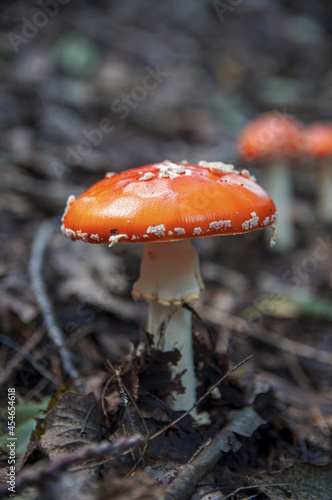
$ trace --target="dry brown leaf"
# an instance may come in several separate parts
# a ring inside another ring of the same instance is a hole
[[[332,463],[322,466],[318,466],[308,463],[298,463],[278,473],[266,473],[261,476],[259,480],[254,482],[263,492],[267,494],[270,500],[302,500],[331,500],[332,496]]]
[[[49,458],[51,462],[78,451],[87,444],[100,441],[101,437],[100,426],[100,411],[98,405],[93,409],[87,423],[85,434],[81,435],[81,430],[87,415],[96,401],[93,394],[86,395],[72,392],[68,392],[63,395],[61,400],[53,407],[47,415],[47,422],[45,432],[41,439],[41,446],[42,450]],[[87,466],[91,467],[91,461],[87,464],[81,462],[75,465],[75,469],[84,470]]]

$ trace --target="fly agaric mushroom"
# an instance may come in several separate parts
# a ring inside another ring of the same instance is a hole
[[[306,155],[316,159],[320,162],[318,166],[318,178],[316,195],[317,213],[320,220],[327,223],[332,222],[332,123],[315,123],[304,128],[303,135],[304,151]]]
[[[276,227],[276,210],[272,199],[255,181],[246,170],[236,171],[233,166],[218,162],[212,163],[204,162],[194,165],[186,162],[174,163],[167,161],[110,175],[95,184],[77,199],[70,197],[63,217],[62,231],[68,238],[93,243],[107,243],[111,246],[120,242],[135,243],[140,242],[145,244],[139,279],[133,286],[132,298],[145,300],[150,303],[147,330],[152,335],[154,346],[164,351],[179,350],[181,357],[177,365],[170,367],[173,376],[180,375],[184,394],[173,393],[168,403],[176,410],[190,410],[195,402],[195,375],[192,342],[191,313],[181,305],[193,305],[198,299],[203,286],[197,254],[190,242],[190,238],[244,233],[269,226]],[[274,232],[270,242],[274,245]]]
[[[293,192],[291,174],[289,166],[290,159],[298,154],[301,148],[301,124],[293,118],[279,113],[271,112],[261,116],[244,128],[238,139],[238,150],[241,157],[247,161],[260,160],[265,163],[265,178],[263,182],[264,188],[268,191],[278,207],[278,223],[279,229],[277,250],[284,253],[295,245],[295,233],[292,218],[292,198]]]

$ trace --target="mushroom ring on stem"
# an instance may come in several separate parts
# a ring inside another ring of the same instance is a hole
[[[153,343],[156,348],[166,351],[178,349],[181,356],[177,364],[170,367],[173,376],[181,377],[182,393],[172,393],[168,401],[174,410],[190,410],[196,401],[195,376],[192,342],[191,313],[182,304],[193,305],[198,299],[203,286],[197,253],[191,245],[190,239],[211,236],[237,234],[272,226],[274,230],[270,241],[273,246],[277,217],[276,208],[271,198],[246,170],[237,171],[233,166],[218,162],[200,162],[196,165],[187,162],[175,163],[167,161],[133,169],[117,174],[109,174],[77,199],[71,196],[68,200],[62,221],[62,232],[72,240],[81,240],[91,243],[107,243],[111,246],[118,243],[146,243],[139,278],[133,287],[132,295],[135,300],[143,299],[150,303],[147,328],[153,339]]]

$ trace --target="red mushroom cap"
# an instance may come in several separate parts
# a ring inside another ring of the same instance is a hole
[[[320,158],[332,155],[332,123],[315,123],[311,125],[304,128],[303,135],[304,151],[311,156]]]
[[[270,159],[278,157],[284,157],[293,156],[299,152],[301,148],[301,134],[302,126],[298,121],[291,117],[273,112],[264,114],[252,122],[243,129],[238,139],[238,150],[241,157],[249,161],[256,159]]]
[[[201,162],[197,165],[165,161],[161,163],[149,165],[112,175],[96,183],[78,198],[70,197],[63,218],[62,232],[72,240],[79,239],[92,243],[140,242],[168,241],[207,236],[242,233],[272,225],[276,222],[276,208],[271,198],[255,181],[246,170],[238,171],[231,165],[226,165],[220,162],[213,163]]]

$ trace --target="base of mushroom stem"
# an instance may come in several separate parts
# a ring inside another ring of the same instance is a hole
[[[182,307],[166,307],[153,302],[150,305],[147,328],[148,332],[152,335],[154,347],[164,352],[172,351],[177,348],[181,356],[177,364],[168,366],[171,372],[172,378],[176,377],[178,374],[182,374],[180,381],[184,389],[184,393],[172,392],[166,401],[172,409],[176,411],[187,411],[191,409],[196,401],[196,393],[195,372],[193,356],[192,337],[191,313]]]

